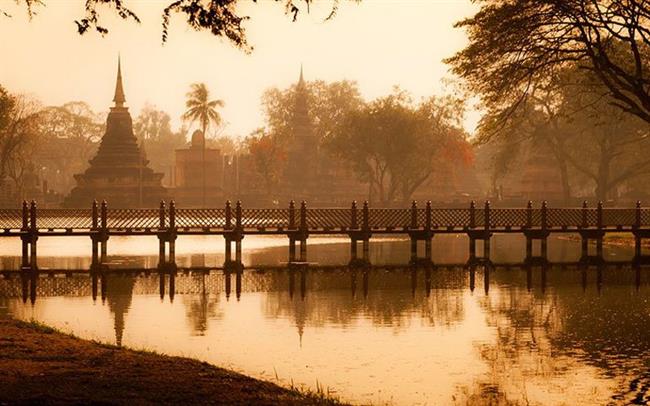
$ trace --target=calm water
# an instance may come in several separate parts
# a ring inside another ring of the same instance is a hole
[[[278,265],[287,259],[286,239],[245,237],[244,260],[250,268],[239,277],[221,272],[178,274],[173,281],[173,295],[169,292],[170,276],[164,277],[162,294],[159,274],[110,275],[98,283],[105,293],[93,301],[90,276],[40,277],[36,283],[37,299],[23,303],[21,278],[0,279],[0,311],[22,319],[34,319],[83,337],[200,359],[285,385],[328,388],[330,392],[355,403],[392,404],[462,404],[466,403],[573,404],[642,403],[650,400],[650,268],[634,269],[628,266],[583,269],[551,267],[546,271],[499,267],[495,269],[454,267],[437,268],[432,271],[378,268],[367,271],[310,269],[306,271],[262,270],[257,265]],[[86,239],[39,239],[40,267],[80,269],[89,267],[90,244]],[[155,267],[157,240],[110,238],[109,256],[112,266]],[[179,266],[216,266],[224,260],[222,238],[179,238],[177,246]],[[310,239],[308,260],[318,264],[342,264],[348,261],[348,246],[341,238]],[[374,264],[407,263],[408,241],[386,239],[371,242],[371,256]],[[463,263],[467,258],[467,238],[448,236],[434,239],[434,258],[437,263]],[[524,242],[516,237],[496,237],[492,259],[498,262],[517,262],[523,258]],[[554,239],[549,246],[552,261],[574,261],[579,255],[578,243]],[[19,243],[0,239],[1,268],[10,269],[18,266]],[[624,260],[631,258],[631,249],[607,249],[607,259]]]

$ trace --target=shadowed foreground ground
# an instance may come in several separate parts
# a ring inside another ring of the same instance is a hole
[[[86,341],[34,324],[4,318],[0,318],[0,404],[88,404],[162,404],[331,404],[335,402],[285,389],[271,383],[261,381],[219,368],[199,361],[130,350]]]

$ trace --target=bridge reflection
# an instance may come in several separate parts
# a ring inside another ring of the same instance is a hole
[[[89,272],[85,270],[49,270],[45,272],[4,272],[4,278],[0,279],[0,298],[21,297],[25,303],[30,300],[33,304],[38,296],[90,296],[95,301],[99,296],[104,303],[112,293],[135,295],[159,295],[162,301],[168,297],[172,302],[176,295],[223,294],[228,301],[234,293],[236,299],[241,300],[241,293],[283,291],[293,298],[295,294],[304,299],[309,290],[345,289],[350,291],[351,297],[368,296],[368,292],[373,286],[378,289],[394,288],[409,289],[413,297],[420,288],[428,296],[433,288],[459,289],[466,287],[473,292],[477,289],[477,278],[485,294],[489,294],[492,278],[498,276],[496,283],[506,281],[524,287],[529,291],[537,287],[544,294],[549,284],[548,278],[549,272],[556,276],[562,273],[569,275],[578,275],[573,282],[579,284],[584,291],[592,283],[599,291],[607,284],[625,283],[639,288],[647,282],[641,277],[649,267],[631,262],[589,264],[579,263],[536,264],[524,263],[497,264],[487,263],[435,265],[425,267],[409,266],[354,267],[324,266],[257,267],[235,271],[220,268],[194,267],[180,269],[174,272],[164,272],[159,269],[106,269],[102,272]],[[327,275],[337,275],[333,279]],[[381,283],[373,284],[374,279]]]

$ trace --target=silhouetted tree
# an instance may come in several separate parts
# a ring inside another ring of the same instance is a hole
[[[175,133],[171,128],[171,118],[166,112],[156,109],[155,106],[146,105],[138,116],[134,122],[134,133],[144,147],[151,166],[156,171],[161,172],[166,174],[170,173],[174,163],[174,156],[175,150],[183,147],[186,143],[186,131],[184,127]]]
[[[482,9],[474,16],[459,22],[457,26],[466,29],[469,35],[469,45],[447,61],[452,65],[455,73],[466,79],[470,90],[480,95],[487,106],[502,111],[505,115],[520,102],[568,65],[576,65],[593,73],[594,84],[603,85],[615,106],[650,123],[650,3],[634,1],[596,0],[479,0]]]
[[[205,161],[205,153],[207,133],[208,128],[212,125],[219,126],[222,121],[221,117],[217,110],[218,107],[223,107],[224,103],[221,99],[210,100],[210,96],[209,91],[204,83],[195,83],[191,85],[191,89],[187,94],[186,106],[187,110],[183,115],[183,119],[192,122],[198,122],[201,128],[203,136],[202,151],[202,204],[206,205],[206,184]]]
[[[241,23],[250,20],[248,16],[241,15],[237,7],[241,0],[168,0],[167,4],[162,11],[162,41],[166,42],[168,35],[168,30],[172,14],[179,14],[185,17],[187,24],[195,30],[201,31],[205,30],[216,36],[225,37],[237,47],[248,51],[252,48],[248,45],[245,30]],[[84,34],[89,31],[95,31],[102,35],[109,33],[108,28],[100,22],[100,7],[108,6],[122,19],[141,23],[136,13],[126,6],[124,0],[84,0],[85,16],[79,20],[75,20],[79,34]],[[302,10],[308,11],[314,0],[275,0],[276,3],[284,7],[287,14],[292,16],[294,22]],[[23,4],[26,8],[30,19],[46,5],[46,0],[16,0],[17,4]],[[332,8],[324,20],[329,20],[336,14],[339,4],[339,0],[331,0]],[[6,16],[11,16],[4,8],[0,8],[0,12]],[[361,0],[347,0],[355,3]]]
[[[333,153],[350,164],[361,180],[367,181],[376,195],[375,199],[381,204],[389,204],[397,199],[408,200],[415,190],[427,180],[436,168],[436,159],[451,139],[464,139],[464,133],[459,125],[463,114],[462,102],[452,98],[432,98],[423,102],[418,106],[414,106],[409,95],[397,88],[394,93],[370,102],[358,110],[350,112],[327,141],[326,146]]]
[[[278,137],[271,134],[265,133],[263,129],[258,129],[246,138],[245,143],[254,163],[256,171],[263,178],[267,195],[272,198],[273,191],[276,190],[285,168],[286,157],[287,155],[286,147]]]

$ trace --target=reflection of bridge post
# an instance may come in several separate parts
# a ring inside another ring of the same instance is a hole
[[[475,288],[475,276],[476,266],[475,262],[471,262],[469,265],[469,287],[471,292],[473,292]]]

